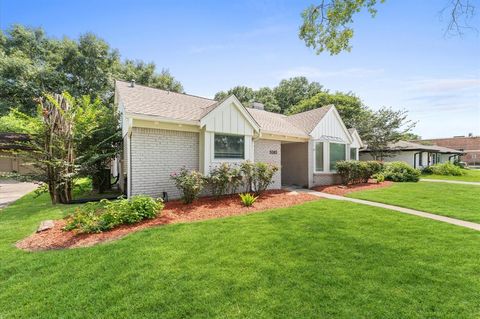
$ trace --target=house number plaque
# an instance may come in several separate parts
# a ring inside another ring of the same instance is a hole
[[[277,150],[271,150],[268,152],[272,155],[276,155],[277,154]]]

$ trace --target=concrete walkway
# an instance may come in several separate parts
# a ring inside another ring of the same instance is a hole
[[[475,230],[480,231],[480,224],[470,222],[448,217],[438,215],[415,210],[392,205],[375,202],[359,199],[352,198],[320,192],[312,190],[302,189],[295,189],[295,191],[300,192],[305,192],[319,197],[337,200],[347,201],[366,205],[388,209],[412,215],[418,216],[435,220],[463,227],[469,228]]]
[[[423,178],[419,180],[425,182],[434,182],[447,183],[456,184],[473,185],[480,186],[480,182],[470,182],[464,181],[448,180],[430,179],[425,179]]]
[[[4,208],[9,204],[15,201],[21,197],[34,190],[39,186],[33,183],[21,182],[16,181],[12,180],[0,180],[0,209]]]

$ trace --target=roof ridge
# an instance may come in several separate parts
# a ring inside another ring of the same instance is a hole
[[[162,91],[166,92],[171,93],[188,96],[197,98],[207,100],[214,102],[218,102],[216,100],[200,96],[186,93],[182,93],[173,91],[156,88],[149,86],[136,83],[134,84],[137,86],[139,86],[150,89]],[[117,82],[131,83],[129,81],[114,79]]]

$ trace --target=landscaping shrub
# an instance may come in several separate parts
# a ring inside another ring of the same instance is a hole
[[[123,224],[131,224],[136,223],[144,219],[150,219],[155,218],[164,206],[161,199],[155,201],[152,197],[138,195],[128,199],[123,198],[118,200],[112,201],[104,199],[99,202],[93,202],[87,203],[80,207],[77,207],[74,213],[67,217],[67,223],[64,229],[68,231],[73,230],[77,230],[81,233],[96,233],[109,230]]]
[[[187,170],[184,166],[179,173],[172,173],[171,178],[175,183],[175,185],[179,190],[182,194],[182,199],[184,203],[189,204],[193,202],[199,195],[203,189],[204,183],[204,179],[203,175],[199,172],[193,170],[191,171]]]
[[[241,201],[244,206],[248,207],[252,206],[254,202],[255,202],[258,197],[259,196],[254,196],[253,194],[249,193],[245,193],[243,194],[239,194]]]
[[[377,173],[373,175],[372,174],[372,178],[376,180],[377,183],[381,183],[384,182],[385,178],[385,176],[381,173]]]
[[[247,192],[253,192],[258,195],[264,192],[273,181],[273,177],[275,173],[279,170],[279,167],[275,165],[270,163],[258,162],[254,163],[249,161],[247,161],[241,164],[240,168],[243,178],[244,185],[246,188]]]
[[[207,185],[215,197],[219,197],[228,193],[235,193],[237,189],[242,183],[242,176],[239,167],[231,165],[227,163],[222,163],[222,164],[210,170],[210,175],[205,178]]]
[[[383,174],[386,180],[397,182],[415,182],[419,181],[420,175],[420,171],[403,162],[388,162],[390,163],[385,163],[384,167]]]
[[[464,169],[449,162],[445,162],[447,163],[440,164],[436,164],[429,167],[429,171],[433,174],[439,175],[454,176],[460,176],[465,174]],[[426,174],[425,170],[421,171]]]
[[[367,161],[349,160],[347,161],[340,161],[336,163],[336,171],[341,177],[343,184],[356,184],[364,182],[368,182],[368,180],[372,175],[377,174],[382,171],[383,166],[380,162],[374,161]]]

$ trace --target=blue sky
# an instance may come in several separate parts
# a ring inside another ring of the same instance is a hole
[[[182,83],[187,93],[211,97],[217,92],[240,84],[255,88],[276,85],[282,78],[303,75],[333,91],[352,91],[361,97],[367,105],[375,109],[384,106],[408,110],[412,120],[418,121],[415,132],[426,138],[462,135],[471,132],[480,136],[480,36],[472,31],[461,37],[443,37],[447,21],[438,13],[448,0],[397,1],[389,0],[379,6],[379,14],[372,20],[366,13],[355,18],[355,35],[352,52],[333,56],[327,54],[317,55],[297,37],[301,10],[316,1],[152,1],[120,0],[114,1],[0,0],[0,28],[5,29],[14,23],[43,27],[50,36],[76,38],[82,33],[93,32],[119,50],[123,57],[155,62],[158,68],[168,68]],[[478,14],[471,23],[480,31],[480,19]],[[480,1],[474,0],[478,12]]]

